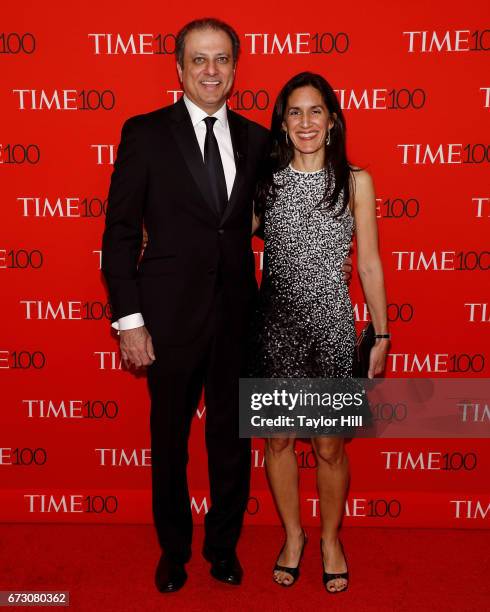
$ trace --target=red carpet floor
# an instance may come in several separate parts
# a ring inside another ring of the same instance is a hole
[[[300,580],[292,589],[277,587],[272,581],[271,569],[282,540],[282,531],[276,527],[246,527],[240,543],[239,555],[245,570],[244,582],[241,587],[222,585],[210,577],[208,564],[201,558],[202,528],[196,527],[193,558],[187,566],[189,578],[185,587],[178,594],[160,595],[153,586],[153,573],[159,554],[153,529],[149,526],[102,526],[3,524],[0,528],[0,590],[70,590],[71,610],[92,611],[223,611],[297,612],[322,610],[369,611],[490,611],[490,531],[357,528],[344,528],[342,534],[351,576],[349,590],[344,594],[330,595],[323,590],[318,545],[319,529],[310,529]]]

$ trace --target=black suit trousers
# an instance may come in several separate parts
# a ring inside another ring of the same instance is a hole
[[[176,561],[184,563],[190,559],[193,525],[187,478],[188,443],[191,424],[204,386],[206,412],[205,430],[210,488],[210,506],[205,518],[205,546],[211,553],[230,552],[234,550],[239,537],[249,494],[250,476],[250,440],[238,438],[238,388],[242,362],[243,338],[227,329],[221,296],[218,292],[210,315],[200,334],[191,342],[183,346],[155,346],[156,360],[148,370],[148,381],[151,398],[152,499],[153,517],[160,545],[165,554]]]

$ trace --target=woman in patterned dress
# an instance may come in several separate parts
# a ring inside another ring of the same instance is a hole
[[[264,235],[264,269],[255,328],[253,375],[266,378],[352,378],[352,363],[356,338],[352,305],[341,267],[349,250],[354,229],[357,243],[358,271],[375,331],[378,337],[370,355],[369,378],[383,371],[389,341],[383,273],[378,248],[374,190],[369,172],[351,166],[346,158],[345,121],[333,88],[319,74],[302,73],[292,78],[280,92],[273,111],[271,163],[259,185],[254,229],[262,223]],[[349,477],[348,459],[344,449],[344,438],[339,436],[311,438],[316,458],[322,532],[320,544],[323,567],[323,582],[328,592],[335,593],[345,590],[348,584],[348,569],[338,533],[344,510]],[[299,565],[306,539],[300,520],[297,461],[294,449],[294,436],[266,439],[266,468],[274,498],[285,529],[286,539],[274,568],[274,581],[283,586],[291,586],[299,577]]]

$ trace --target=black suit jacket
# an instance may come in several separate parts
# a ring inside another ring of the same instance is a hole
[[[213,206],[201,152],[185,103],[182,99],[174,105],[131,118],[124,124],[110,185],[107,214],[102,249],[102,270],[107,282],[114,320],[132,313],[141,312],[150,333],[157,342],[172,344],[186,343],[197,335],[213,312],[218,290],[220,295],[220,315],[230,335],[242,334],[256,289],[253,254],[251,248],[252,203],[258,168],[268,150],[268,130],[229,110],[228,117],[236,164],[236,176],[230,199],[223,217],[219,218]],[[141,247],[143,221],[149,237],[142,261],[138,264]]]

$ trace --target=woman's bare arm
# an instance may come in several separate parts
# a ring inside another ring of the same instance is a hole
[[[376,203],[373,183],[370,175],[364,169],[353,173],[353,179],[355,184],[354,197],[354,216],[356,228],[357,254],[358,271],[367,304],[376,334],[384,334],[388,333],[387,313],[383,271],[378,246],[378,236],[376,216]],[[389,341],[385,339],[378,339],[371,353],[369,377],[381,373],[384,368]]]

